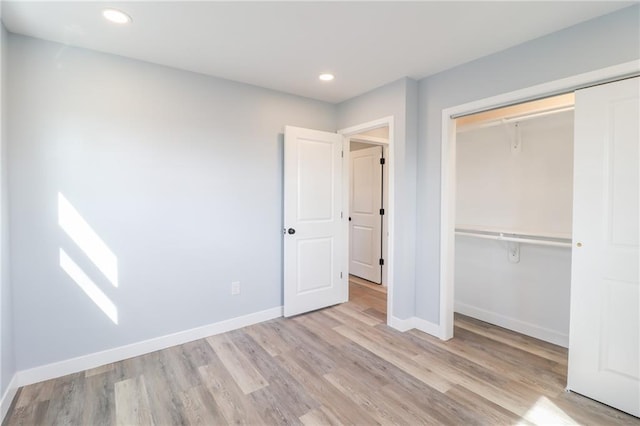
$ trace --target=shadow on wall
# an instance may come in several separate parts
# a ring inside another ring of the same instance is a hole
[[[114,288],[118,288],[118,263],[115,255],[62,193],[58,193],[58,223],[60,227],[66,234],[87,257],[102,275]],[[114,324],[118,324],[118,308],[107,295],[64,249],[60,247],[59,254],[59,265],[67,274]]]

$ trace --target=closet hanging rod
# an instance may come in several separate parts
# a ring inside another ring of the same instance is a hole
[[[562,241],[546,239],[537,239],[515,236],[506,236],[502,233],[496,233],[492,234],[484,233],[479,233],[468,231],[456,230],[454,235],[494,240],[539,245],[570,248],[573,244],[569,241]]]
[[[573,106],[567,106],[526,114],[502,118],[498,118],[491,120],[478,123],[470,124],[466,126],[460,126],[457,130],[458,132],[462,132],[491,127],[503,124],[526,121],[532,119],[563,112],[572,111],[576,108]]]

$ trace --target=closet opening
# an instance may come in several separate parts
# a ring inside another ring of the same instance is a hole
[[[456,119],[455,191],[454,312],[567,348],[569,343],[573,189],[574,93],[560,95],[464,116]]]

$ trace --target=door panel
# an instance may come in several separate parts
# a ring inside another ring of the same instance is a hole
[[[291,316],[339,303],[346,301],[348,292],[346,276],[342,277],[341,249],[343,238],[341,229],[342,163],[342,137],[336,134],[288,126],[285,130],[284,195],[284,315]]]
[[[635,78],[576,91],[575,127],[574,202],[573,235],[575,244],[572,257],[571,317],[569,355],[568,388],[582,394],[635,415],[640,416],[640,320],[639,263],[640,257],[638,228],[640,181],[639,171],[640,111],[640,78]]]
[[[374,147],[351,152],[350,166],[350,259],[349,272],[354,275],[379,284],[381,283],[381,267],[378,260],[382,257],[381,243],[382,219],[379,212],[382,205],[382,168],[380,161],[382,154],[382,147],[374,145]]]

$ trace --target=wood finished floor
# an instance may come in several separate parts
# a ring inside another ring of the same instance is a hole
[[[238,424],[265,425],[297,424],[314,425],[345,424],[405,424],[497,425],[502,424],[640,424],[640,420],[578,395],[564,392],[567,354],[564,349],[462,316],[456,318],[455,338],[445,343],[418,331],[400,333],[385,325],[386,294],[352,283],[349,303],[288,319],[278,319],[53,380],[24,387],[18,393],[3,425],[165,425],[188,424],[211,425]]]

